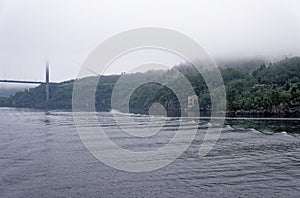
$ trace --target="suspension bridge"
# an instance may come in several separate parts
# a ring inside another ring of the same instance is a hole
[[[46,61],[45,78],[45,82],[39,81],[32,81],[16,80],[1,80],[0,78],[0,83],[10,83],[27,84],[43,84],[47,85],[45,87],[46,97],[45,102],[48,103],[50,95],[49,84],[50,84],[49,71],[49,63],[50,62]]]

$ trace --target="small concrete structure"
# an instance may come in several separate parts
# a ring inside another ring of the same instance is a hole
[[[188,96],[187,109],[188,110],[195,110],[197,102],[198,102],[198,97],[195,95],[191,96]]]
[[[194,96],[188,96],[187,107],[185,110],[185,113],[187,117],[198,117],[199,115],[199,111],[198,96],[196,95],[192,95]]]

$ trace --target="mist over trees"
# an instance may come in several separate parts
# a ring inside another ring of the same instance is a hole
[[[227,97],[227,110],[230,115],[282,115],[286,116],[293,115],[298,115],[300,112],[300,57],[295,57],[282,60],[278,62],[270,64],[252,62],[254,70],[251,73],[248,67],[233,67],[227,66],[220,69],[221,74],[225,85]],[[113,90],[120,78],[122,78],[122,83],[118,92],[114,100],[116,110],[123,111],[125,106],[129,105],[129,109],[130,113],[148,114],[149,109],[153,103],[159,103],[165,107],[168,116],[180,116],[182,109],[186,108],[187,101],[180,105],[179,100],[174,92],[169,88],[158,83],[147,83],[140,86],[129,96],[128,89],[136,83],[143,79],[157,79],[161,81],[167,80],[182,92],[186,91],[180,89],[180,82],[174,73],[174,69],[180,71],[191,84],[198,98],[201,111],[211,111],[211,99],[205,82],[201,74],[195,72],[193,66],[185,64],[179,64],[172,69],[165,71],[160,71],[154,70],[143,73],[139,73],[107,76],[103,76],[98,84],[95,95],[96,97],[95,106],[98,111],[111,111],[111,99]],[[44,85],[18,92],[10,97],[0,97],[0,106],[17,107],[60,109],[72,109],[72,94],[74,81],[67,81],[62,83],[50,84],[50,90],[51,96],[47,107],[45,104],[45,90]],[[80,80],[83,87],[83,91],[88,91],[91,89],[90,84],[96,77],[88,77]],[[125,98],[129,97],[129,104],[127,104]],[[213,73],[209,74],[213,76]]]

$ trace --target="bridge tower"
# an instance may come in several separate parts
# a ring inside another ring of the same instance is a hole
[[[47,59],[46,64],[46,91],[45,89],[46,93],[46,104],[48,104],[49,99],[50,95],[49,90],[49,62]]]

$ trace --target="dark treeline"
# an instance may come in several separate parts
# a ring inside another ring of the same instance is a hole
[[[264,64],[257,65],[255,70],[250,74],[248,67],[244,72],[242,67],[237,68],[219,68],[226,88],[227,100],[227,110],[230,115],[269,115],[273,114],[285,116],[300,114],[300,56],[282,60],[276,63],[266,65]],[[128,89],[136,83],[144,79],[160,79],[162,82],[164,79],[184,93],[185,90],[180,90],[180,81],[174,74],[174,69],[166,71],[149,71],[144,73],[140,73],[108,76],[103,76],[97,86],[95,106],[98,111],[109,111],[111,108],[111,100],[112,92],[118,80],[123,79],[119,86],[118,92],[114,98],[115,109],[123,111],[129,101],[129,111],[135,113],[147,114],[150,108],[153,103],[160,103],[165,107],[169,116],[176,116],[180,115],[180,110],[186,108],[186,102],[180,106],[179,101],[174,92],[169,88],[158,83],[147,83],[140,86],[129,96]],[[0,106],[15,107],[46,108],[45,101],[45,89],[44,84],[40,86],[17,93],[9,97],[0,97]],[[173,68],[182,72],[185,77],[191,84],[199,100],[200,110],[205,111],[211,110],[211,104],[210,95],[203,77],[198,73],[189,65],[182,64]],[[47,108],[52,109],[72,109],[72,93],[74,80],[50,85],[50,90],[51,96]],[[80,80],[86,92],[88,91],[91,80],[96,77],[88,77]]]

